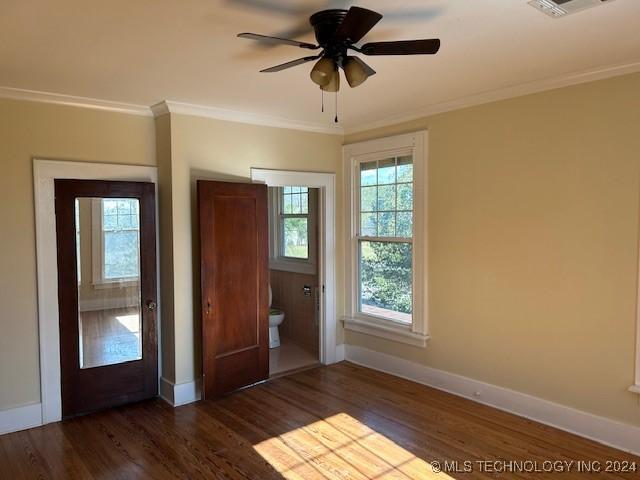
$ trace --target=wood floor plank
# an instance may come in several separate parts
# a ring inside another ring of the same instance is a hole
[[[338,480],[477,479],[612,478],[640,478],[640,458],[574,435],[434,389],[345,362],[327,367],[320,367],[269,381],[214,401],[204,401],[173,408],[159,400],[143,402],[21,432],[0,436],[0,479],[18,480],[27,479],[181,479]],[[636,472],[601,472],[597,474],[579,471],[576,465],[563,472],[520,470],[526,460],[539,466],[546,460],[581,461],[588,465],[613,459],[636,463]],[[431,465],[435,461],[450,469],[438,474]],[[488,466],[503,467],[499,472],[487,470]]]

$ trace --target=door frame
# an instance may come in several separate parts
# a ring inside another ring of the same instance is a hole
[[[320,265],[319,272],[319,283],[324,286],[324,294],[320,303],[320,362],[326,365],[339,361],[336,342],[337,334],[336,301],[336,206],[335,174],[297,171],[292,171],[251,168],[251,180],[255,183],[265,183],[269,187],[282,187],[291,185],[304,186],[319,189],[318,207],[319,229],[319,237],[318,260]]]
[[[55,178],[62,179],[135,181],[150,182],[156,184],[156,219],[158,219],[157,167],[34,159],[33,165],[36,235],[36,245],[40,371],[42,424],[60,421],[62,417],[59,317],[58,306],[57,256],[54,182]],[[162,373],[161,348],[161,311],[158,307],[157,314],[158,348],[158,382]],[[156,220],[156,247],[157,291],[160,292],[159,285],[160,272],[159,267],[159,251],[158,246],[159,224]]]

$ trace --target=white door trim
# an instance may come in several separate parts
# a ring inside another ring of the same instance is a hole
[[[320,269],[319,267],[320,284],[325,290],[320,306],[320,362],[324,364],[330,364],[340,360],[336,357],[336,339],[337,331],[336,308],[336,272],[335,193],[335,173],[322,173],[275,170],[251,168],[251,180],[256,183],[265,183],[271,187],[282,187],[291,185],[312,187],[321,189],[318,201],[320,240],[319,251]]]
[[[40,362],[42,425],[61,420],[62,412],[58,303],[57,264],[54,182],[55,178],[133,181],[143,181],[157,183],[157,167],[91,163],[34,159],[33,164],[36,231],[36,241]],[[158,332],[160,332],[160,312],[158,311]],[[159,375],[161,365],[159,352]],[[156,196],[156,218],[157,216],[157,194]]]

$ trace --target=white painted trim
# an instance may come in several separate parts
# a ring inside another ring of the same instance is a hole
[[[344,328],[408,344],[424,347],[428,339],[428,220],[427,192],[428,186],[428,131],[420,131],[412,133],[382,138],[348,145],[343,148],[343,157],[345,212],[345,249],[346,255],[345,288],[346,294],[345,301],[346,315],[343,319]],[[413,258],[413,321],[410,327],[391,321],[377,321],[358,312],[358,238],[359,224],[358,208],[360,204],[358,166],[363,161],[378,160],[391,156],[408,154],[413,156],[414,173]]]
[[[51,104],[93,109],[112,112],[151,117],[153,116],[151,109],[147,106],[112,101],[92,98],[30,90],[7,87],[0,86],[0,98],[5,98],[15,100],[32,101]]]
[[[636,454],[640,454],[640,427],[627,424],[578,410],[530,395],[429,367],[403,359],[357,346],[346,345],[346,360],[367,367],[439,389],[447,392],[563,430],[573,433],[616,448]]]
[[[321,173],[274,170],[251,168],[251,180],[255,182],[264,183],[272,187],[278,187],[291,185],[306,186],[319,189],[318,207],[319,217],[319,244],[318,248],[320,262],[319,275],[320,285],[325,285],[324,300],[320,302],[320,362],[324,364],[331,364],[336,362],[337,311],[336,300],[336,249],[335,210],[336,206],[335,173]]]
[[[640,61],[568,73],[563,75],[514,85],[503,88],[490,90],[479,93],[425,106],[419,109],[399,115],[389,116],[383,119],[362,123],[353,127],[346,126],[344,134],[347,135],[389,126],[424,118],[437,114],[493,102],[506,99],[518,97],[545,91],[604,79],[634,73],[640,71]]]
[[[179,384],[175,384],[163,377],[160,378],[160,397],[171,405],[175,407],[195,402],[201,399],[201,392],[202,382],[200,378],[196,380]]]
[[[157,167],[152,167],[33,159],[36,237],[39,336],[40,342],[40,364],[42,424],[59,421],[62,416],[58,304],[57,264],[54,183],[55,178],[137,181],[157,182]],[[159,335],[161,325],[160,310],[157,317]],[[159,349],[159,368],[161,364],[160,341],[158,341]],[[157,215],[157,194],[156,196],[156,217]],[[161,273],[158,268],[158,280]]]
[[[398,342],[420,347],[425,347],[430,337],[425,334],[413,332],[409,326],[399,325],[392,325],[391,322],[375,322],[371,320],[363,320],[356,317],[343,317],[344,329],[379,337]]]
[[[336,362],[344,361],[345,359],[345,345],[343,342],[342,344],[338,344],[336,348]]]
[[[262,114],[232,110],[215,107],[204,106],[166,100],[155,105],[151,106],[151,110],[156,117],[170,113],[202,117],[241,123],[297,130],[337,135],[343,135],[345,130],[341,127],[330,124],[300,121]]]
[[[3,410],[0,410],[0,435],[31,428],[42,425],[42,406],[39,402],[34,404],[26,405]]]
[[[640,239],[638,245],[638,261],[636,282],[637,280],[636,289],[636,328],[635,335],[636,333],[635,352],[635,371],[634,384],[627,389],[631,392],[640,394]]]

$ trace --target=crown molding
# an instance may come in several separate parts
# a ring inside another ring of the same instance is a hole
[[[274,116],[225,109],[166,100],[155,105],[151,106],[151,110],[156,117],[170,113],[175,114],[188,115],[249,124],[305,131],[319,133],[338,135],[344,135],[344,131],[343,127],[317,123],[292,120]]]
[[[399,124],[428,117],[437,114],[554,89],[615,77],[640,71],[640,61],[565,74],[561,76],[539,80],[488,91],[427,106],[420,109],[351,127],[334,126],[321,123],[300,121],[267,115],[165,100],[150,107],[146,106],[91,98],[0,86],[0,98],[40,102],[150,117],[157,117],[171,113],[196,116],[249,124],[336,135],[347,135]]]
[[[399,124],[428,117],[437,114],[507,99],[564,87],[570,86],[638,72],[640,71],[640,61],[629,63],[570,73],[556,77],[533,81],[504,88],[487,91],[481,93],[427,106],[412,112],[362,124],[355,127],[345,127],[345,135],[353,134]]]
[[[0,98],[39,102],[60,105],[94,109],[98,110],[143,116],[151,117],[153,114],[150,108],[146,106],[91,98],[31,90],[0,86]]]

